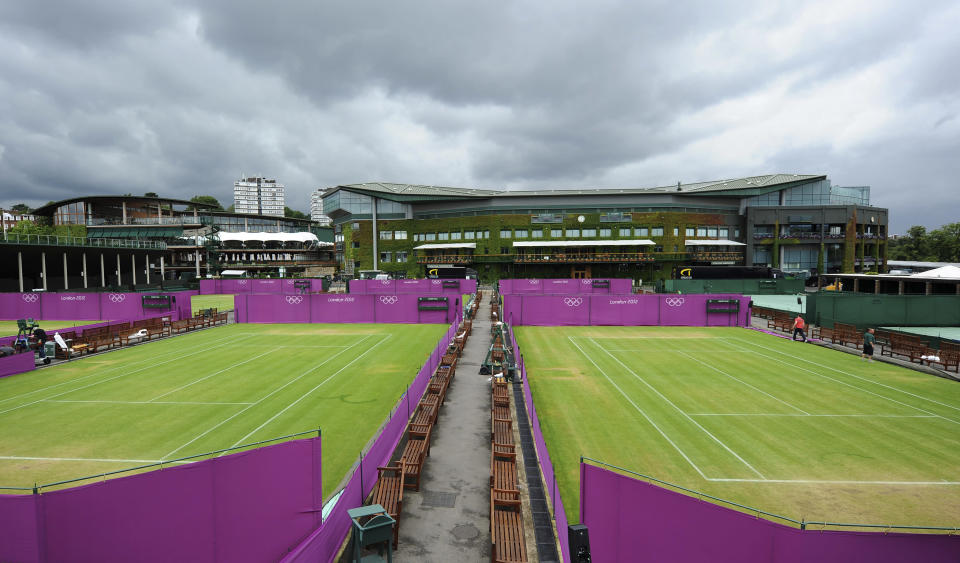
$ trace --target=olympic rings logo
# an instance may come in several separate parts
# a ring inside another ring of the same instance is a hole
[[[432,285],[439,285],[441,284],[441,280],[437,279],[433,279],[435,280],[431,280]]]
[[[27,303],[33,303],[38,301],[40,297],[39,294],[33,293],[26,293],[22,295],[22,300]]]
[[[567,297],[569,298],[564,298],[563,303],[570,307],[578,307],[583,304],[583,299],[578,297],[576,298]]]
[[[536,285],[540,283],[540,280],[536,279],[530,279],[528,281],[530,285]]]
[[[386,286],[387,286],[390,284],[390,280],[381,280],[381,285]]]
[[[394,295],[387,296],[379,296],[380,302],[387,305],[395,305],[398,301],[398,297]]]
[[[303,297],[298,295],[293,295],[291,296],[286,296],[285,299],[288,304],[293,305],[299,304],[303,301]]]
[[[593,282],[592,281],[591,279],[585,279],[587,278],[583,279],[582,278],[581,283],[584,285],[588,285]]]
[[[116,303],[122,303],[125,299],[126,296],[124,294],[110,293],[112,294],[108,294],[108,298],[111,302]]]
[[[679,307],[683,305],[685,301],[685,299],[681,297],[669,297],[665,299],[665,304],[671,307]]]
[[[238,281],[238,285],[245,285],[247,284],[247,280],[243,279],[239,280]]]

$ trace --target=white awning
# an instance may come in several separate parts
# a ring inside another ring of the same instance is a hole
[[[326,242],[320,242],[315,234],[307,232],[288,233],[282,232],[275,233],[255,232],[221,232],[217,234],[221,242],[236,241],[240,242],[253,241],[267,242],[272,241],[288,242],[315,243],[321,246],[332,246],[334,243]]]
[[[911,275],[910,278],[931,279],[936,279],[940,278],[949,279],[960,279],[960,268],[950,265],[924,272],[916,273]]]
[[[219,274],[222,276],[242,276],[246,275],[246,270],[224,270]]]
[[[414,247],[414,250],[427,250],[442,249],[465,248],[476,249],[476,243],[440,243],[438,244],[426,244]]]
[[[654,241],[646,239],[640,239],[636,240],[576,240],[554,241],[517,241],[513,242],[513,247],[572,247],[595,246],[652,246],[657,244]]]
[[[687,246],[747,246],[743,243],[737,242],[735,241],[722,239],[718,240],[707,239],[705,240],[686,240],[684,244]]]

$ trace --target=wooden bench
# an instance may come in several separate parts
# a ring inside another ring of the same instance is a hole
[[[940,359],[939,363],[944,366],[944,370],[948,371],[952,368],[956,372],[960,373],[960,344],[943,341],[941,341],[939,350],[937,354]]]
[[[492,397],[494,406],[509,406],[509,389],[506,381],[498,381],[495,376],[492,386],[493,388]]]
[[[378,478],[370,504],[380,504],[388,515],[396,521],[393,531],[393,539],[394,549],[398,544],[398,531],[400,523],[400,517],[402,510],[404,477],[406,469],[404,464],[401,460],[396,466],[378,467]]]
[[[503,444],[510,445],[514,444],[512,429],[512,420],[498,418],[491,416],[491,441],[496,444]]]
[[[791,332],[793,328],[793,318],[786,314],[781,312],[775,312],[774,316],[768,319],[767,328],[771,328],[775,330],[780,330],[786,332]]]
[[[417,407],[412,422],[419,425],[428,425],[432,426],[436,420],[436,414],[437,412],[436,407],[425,405],[421,403]]]
[[[495,563],[515,563],[527,561],[526,546],[526,541],[523,528],[523,520],[519,492],[494,490],[491,496],[490,514],[491,550],[491,561]],[[500,493],[510,498],[497,498]]]
[[[491,451],[490,484],[492,490],[497,491],[519,491],[517,484],[516,452],[513,445],[498,444],[494,443]],[[501,494],[497,498],[508,498]]]
[[[420,477],[425,457],[429,456],[432,426],[428,424],[415,424],[411,423],[408,427],[408,438],[401,456],[405,469],[404,487],[420,491]],[[408,482],[411,477],[413,482]]]
[[[439,400],[439,404],[443,404],[445,400],[445,396],[449,381],[449,377],[445,375],[438,375],[433,376],[429,382],[427,390],[427,393],[437,395]]]
[[[910,335],[899,333],[890,333],[890,345],[881,349],[881,355],[889,355],[891,358],[895,356],[903,356],[908,358],[912,362],[922,362],[922,356],[936,355],[936,352],[930,349],[927,341],[922,341],[917,337]]]
[[[493,417],[503,419],[508,419],[512,418],[509,406],[507,405],[495,405],[493,408]]]

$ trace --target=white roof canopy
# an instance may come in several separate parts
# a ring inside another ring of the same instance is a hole
[[[219,274],[222,276],[242,276],[247,274],[246,270],[224,270]]]
[[[960,268],[950,265],[931,270],[910,275],[911,278],[930,279],[942,278],[953,279],[960,279]]]
[[[332,243],[326,242],[320,242],[315,234],[307,232],[287,233],[280,232],[276,233],[252,232],[221,232],[217,234],[221,242],[234,241],[244,242],[249,241],[257,241],[264,242],[271,241],[313,243],[320,245],[332,245]]]
[[[723,239],[718,240],[708,239],[703,240],[687,240],[684,242],[685,246],[745,246],[744,243]]]
[[[426,244],[414,247],[414,250],[428,250],[441,249],[464,248],[476,249],[476,243],[440,243],[438,244]]]
[[[595,246],[649,246],[657,244],[654,241],[646,239],[638,239],[636,240],[601,240],[597,241],[591,240],[575,240],[553,241],[517,241],[513,242],[513,247],[572,247]]]

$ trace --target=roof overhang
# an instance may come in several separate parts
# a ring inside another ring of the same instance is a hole
[[[652,246],[657,244],[653,241],[648,239],[639,239],[635,240],[605,240],[601,241],[581,240],[541,241],[517,241],[513,242],[513,247],[577,247],[600,246]]]
[[[441,243],[439,244],[426,244],[414,247],[414,250],[427,250],[442,249],[463,248],[476,249],[476,243]]]
[[[723,239],[716,240],[710,239],[705,240],[687,240],[684,242],[685,246],[746,246],[746,244],[735,241]]]

